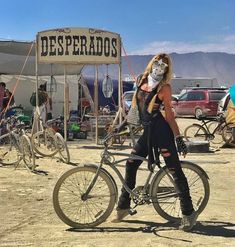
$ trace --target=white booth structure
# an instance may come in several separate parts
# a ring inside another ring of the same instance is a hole
[[[36,80],[38,81],[38,64],[42,63],[51,64],[62,64],[64,67],[64,130],[64,136],[67,137],[67,122],[69,111],[68,107],[69,105],[69,90],[67,78],[67,66],[72,65],[83,65],[87,64],[96,65],[95,89],[94,106],[94,111],[96,119],[96,143],[98,143],[98,69],[97,65],[104,64],[119,64],[119,106],[121,106],[121,39],[119,34],[97,29],[83,28],[62,28],[60,29],[56,29],[39,32],[37,35],[36,44]],[[37,86],[38,89],[38,82]]]
[[[94,65],[95,69],[94,90],[94,116],[98,125],[98,73],[99,65],[107,65],[111,64],[118,65],[118,104],[121,109],[122,84],[121,73],[121,39],[119,34],[102,30],[90,28],[59,28],[57,29],[47,30],[39,32],[36,37],[36,42],[26,42],[4,41],[0,41],[0,80],[4,80],[9,82],[14,81],[11,76],[15,77],[16,83],[12,92],[18,91],[17,87],[20,80],[25,80],[25,84],[30,77],[36,89],[36,92],[44,77],[47,78],[53,75],[60,84],[64,84],[62,89],[53,94],[63,96],[63,100],[57,102],[60,106],[63,101],[63,110],[65,118],[65,134],[67,131],[67,120],[69,112],[69,97],[75,97],[74,89],[77,86],[69,81],[77,82],[78,78],[81,74],[82,70],[85,65]],[[97,134],[98,126],[96,129],[96,143],[98,143],[98,138]]]

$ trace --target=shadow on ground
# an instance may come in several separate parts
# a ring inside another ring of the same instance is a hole
[[[160,237],[171,239],[176,239],[172,237],[161,236],[160,233],[164,231],[178,230],[178,224],[173,224],[169,222],[165,223],[159,223],[147,221],[137,220],[123,220],[124,223],[145,225],[142,227],[100,227],[81,229],[70,228],[66,231],[79,232],[135,232],[152,233]],[[216,221],[202,221],[198,222],[191,232],[191,233],[209,236],[215,236],[229,238],[235,238],[235,223]],[[176,240],[187,241],[188,240],[178,239]]]

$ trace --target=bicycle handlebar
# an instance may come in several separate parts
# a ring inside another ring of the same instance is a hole
[[[106,148],[108,145],[108,141],[116,135],[114,133],[110,133],[108,134],[104,137],[102,142]]]

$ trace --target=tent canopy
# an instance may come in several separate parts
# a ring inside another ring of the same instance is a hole
[[[21,71],[24,64],[27,56],[32,46],[33,46],[30,55],[23,71],[22,75],[35,76],[36,67],[35,46],[35,42],[30,42],[8,41],[0,41],[0,74],[5,74],[18,75]],[[38,75],[42,75],[42,76],[54,74],[52,75],[64,75],[64,65],[58,64],[52,64],[54,65],[46,64],[38,64]],[[80,73],[84,65],[66,65],[66,74],[71,75],[80,74]]]

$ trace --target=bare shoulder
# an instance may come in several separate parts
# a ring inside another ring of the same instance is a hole
[[[163,98],[167,96],[171,96],[172,93],[171,86],[172,85],[166,84],[164,85],[163,85],[159,93],[160,93],[160,94]]]
[[[171,85],[170,84],[167,84],[163,85],[161,90],[164,92],[170,92],[171,94]]]

